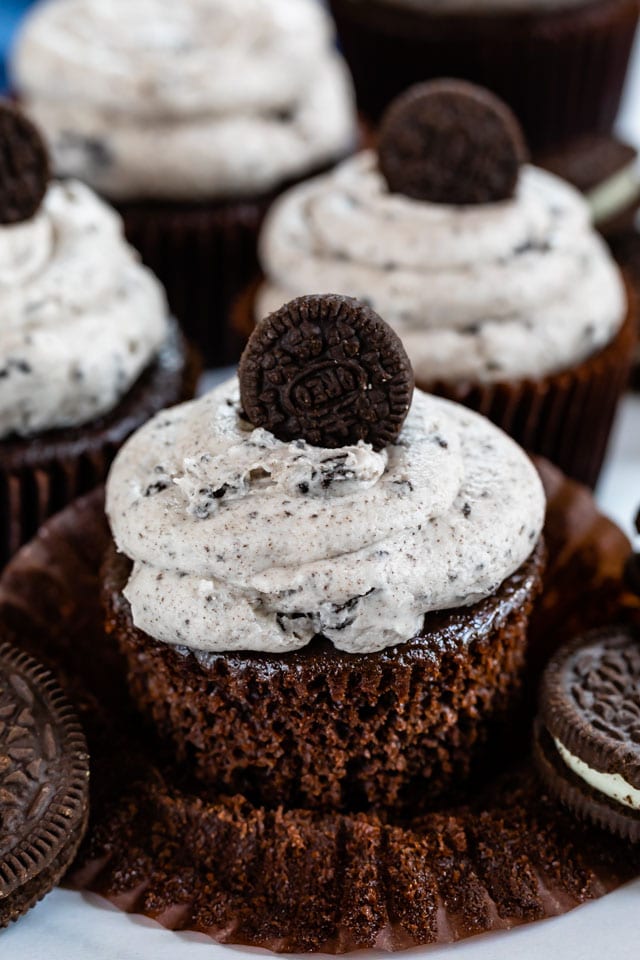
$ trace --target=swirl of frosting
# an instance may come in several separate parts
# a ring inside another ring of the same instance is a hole
[[[51,183],[41,208],[31,220],[14,225],[0,225],[0,436],[27,435],[44,430],[82,424],[113,409],[160,349],[169,332],[168,312],[162,287],[124,240],[120,218],[81,183]]]
[[[354,296],[369,303],[400,334],[419,381],[472,379],[480,382],[543,376],[578,363],[611,341],[622,324],[627,307],[623,281],[602,240],[590,226],[588,209],[581,196],[569,185],[536,167],[524,166],[514,199],[499,203],[458,207],[422,202],[389,192],[372,152],[363,152],[331,172],[292,189],[277,201],[267,219],[261,241],[261,259],[266,279],[257,303],[258,318],[305,291],[319,289]]]
[[[545,509],[544,496],[535,468],[518,446],[484,418],[457,405],[417,392],[398,442],[377,453],[366,443],[335,449],[313,447],[300,440],[285,444],[263,429],[255,429],[240,415],[238,383],[235,378],[198,400],[160,414],[136,433],[119,453],[107,483],[107,510],[117,547],[134,562],[126,592],[135,625],[158,640],[202,652],[241,650],[284,652],[301,648],[321,633],[338,648],[355,653],[370,652],[408,640],[419,632],[426,612],[474,603],[489,595],[529,557],[541,533]]]
[[[59,0],[39,5],[27,18],[13,57],[14,83],[33,117],[48,136],[59,172],[86,180],[103,193],[117,198],[162,197],[191,200],[260,193],[336,159],[354,146],[356,125],[351,85],[345,65],[333,47],[333,29],[328,15],[315,0],[116,0]]]

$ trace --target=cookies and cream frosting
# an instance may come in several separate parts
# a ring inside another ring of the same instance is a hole
[[[303,647],[317,634],[325,635],[339,649],[355,653],[374,652],[418,635],[427,611],[470,605],[492,594],[531,554],[541,533],[546,501],[533,464],[513,441],[477,413],[417,391],[398,442],[377,453],[366,443],[329,450],[298,441],[284,443],[263,429],[255,429],[241,416],[236,378],[195,401],[157,415],[125,444],[112,468],[107,487],[107,510],[117,547],[134,562],[126,591],[135,625],[155,639],[206,654],[218,651],[247,650],[283,653]]]
[[[26,436],[49,429],[83,424],[113,409],[157,353],[169,333],[168,311],[161,286],[124,240],[120,218],[81,183],[71,181],[50,184],[42,206],[32,219],[12,225],[0,224],[0,438],[16,434]]]
[[[345,66],[334,46],[332,21],[317,0],[94,0],[57,0],[42,3],[28,15],[13,56],[13,82],[32,116],[48,137],[59,173],[79,177],[107,195],[119,199],[147,197],[190,200],[255,195],[335,160],[352,148],[356,136],[352,86]]]
[[[255,307],[259,319],[293,297],[310,290],[346,294],[366,301],[400,334],[419,381],[426,383],[441,379],[488,382],[547,375],[577,364],[611,341],[623,323],[627,306],[622,278],[605,246],[591,226],[588,206],[576,190],[550,173],[524,165],[513,200],[474,206],[451,206],[424,202],[389,192],[373,152],[365,151],[341,164],[336,170],[292,189],[277,201],[267,220],[261,240],[261,261],[266,278]]]

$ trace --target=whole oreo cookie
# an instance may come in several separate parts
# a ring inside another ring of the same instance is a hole
[[[11,224],[27,220],[34,216],[42,204],[50,177],[50,170],[48,152],[41,135],[31,121],[8,101],[0,101],[0,223]]]
[[[561,650],[550,663],[543,678],[539,715],[536,725],[534,752],[539,770],[550,792],[578,816],[633,842],[640,843],[640,637],[623,627],[598,630],[578,639]]]
[[[333,448],[365,441],[378,450],[397,440],[410,407],[414,386],[412,366],[399,338],[373,310],[355,299],[336,295],[301,296],[264,319],[256,327],[240,361],[240,391],[244,412],[254,426],[265,428],[284,441],[303,439],[312,445]]]
[[[76,716],[52,675],[25,654],[5,642],[0,647],[0,928],[22,915],[56,884],[73,860],[86,826],[88,803],[88,758],[85,740]]]
[[[518,181],[520,166],[526,160],[527,152],[521,128],[511,110],[489,91],[466,82],[454,80],[436,80],[412,87],[391,104],[381,122],[378,148],[380,169],[392,191],[426,202],[457,205],[482,204],[502,201],[512,197]]]

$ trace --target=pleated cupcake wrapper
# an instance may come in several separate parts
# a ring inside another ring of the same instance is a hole
[[[89,834],[70,879],[74,886],[99,893],[121,909],[143,913],[171,929],[199,931],[221,941],[296,952],[324,950],[335,952],[370,946],[398,949],[414,945],[448,942],[561,914],[590,899],[600,897],[640,873],[640,859],[624,843],[583,825],[545,797],[526,757],[500,778],[411,822],[395,822],[393,814],[315,814],[299,809],[262,810],[240,797],[226,798],[190,786],[160,756],[162,745],[147,737],[126,694],[123,665],[113,637],[104,633],[98,574],[109,539],[100,492],[94,492],[48,522],[37,538],[10,563],[0,581],[0,630],[57,667],[68,689],[79,703],[92,754],[92,820]],[[552,652],[569,632],[607,623],[614,607],[620,616],[620,576],[630,545],[620,530],[599,512],[588,492],[542,461],[538,463],[549,500],[545,538],[551,549],[547,586],[532,626],[532,646]]]
[[[257,272],[257,241],[260,226],[272,198],[253,202],[201,205],[142,204],[120,205],[119,211],[123,217],[128,239],[140,252],[145,263],[155,272],[166,288],[172,311],[179,321],[186,335],[203,352],[206,366],[222,366],[237,362],[244,343],[228,325],[229,308],[235,297]]]
[[[549,733],[541,724],[537,724],[534,746],[534,754],[536,765],[542,779],[554,797],[577,817],[634,844],[640,844],[640,813],[631,811],[596,791],[574,774],[564,763]]]
[[[158,361],[138,382],[116,411],[105,418],[101,425],[87,424],[85,428],[61,431],[57,440],[46,434],[18,443],[19,449],[9,454],[0,446],[0,567],[4,565],[12,554],[33,536],[44,521],[80,496],[104,482],[113,459],[126,437],[162,408],[193,397],[200,368],[200,359],[173,333],[171,343]]]
[[[536,149],[556,145],[587,133],[612,131],[622,95],[638,14],[635,0],[597,0],[563,11],[496,14],[435,14],[405,10],[396,3],[356,3],[351,0],[331,0],[343,48],[354,75],[359,104],[364,113],[375,120],[387,104],[401,91],[415,82],[439,76],[461,77],[487,86],[510,102],[524,126],[531,146]]]
[[[527,450],[551,460],[569,476],[593,488],[597,481],[605,457],[612,426],[621,397],[626,388],[637,342],[637,296],[632,286],[628,284],[629,313],[616,338],[603,350],[572,369],[536,381],[530,380],[502,382],[494,384],[452,384],[445,381],[422,382],[417,378],[416,387],[460,403],[487,416]],[[235,299],[230,320],[238,335],[247,339],[255,325],[254,314],[256,298],[261,280],[256,280]]]
[[[618,404],[628,382],[636,337],[635,316],[630,313],[614,341],[603,350],[574,368],[538,381],[519,381],[481,385],[454,385],[444,382],[417,384],[421,388],[464,405],[486,416],[510,435],[527,450],[551,460],[569,476],[593,488],[600,474]]]

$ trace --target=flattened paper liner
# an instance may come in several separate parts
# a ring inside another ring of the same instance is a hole
[[[576,822],[544,796],[525,751],[485,784],[412,822],[397,822],[392,815],[315,815],[305,810],[258,810],[241,797],[218,797],[198,789],[162,755],[162,746],[142,729],[127,698],[120,657],[102,629],[98,597],[98,570],[108,535],[99,492],[60,513],[10,564],[0,582],[0,622],[6,632],[41,657],[57,663],[63,682],[80,707],[94,760],[90,833],[69,880],[75,887],[96,891],[124,910],[143,913],[170,928],[202,931],[218,940],[285,951],[340,951],[375,946],[394,950],[421,944],[445,943],[564,913],[581,903],[601,896],[640,873],[640,852],[634,858],[627,845]],[[532,641],[532,678],[545,657],[573,630],[598,625],[621,613],[619,578],[630,547],[620,530],[598,513],[590,494],[541,462],[549,503],[546,537],[551,547],[551,566]]]

